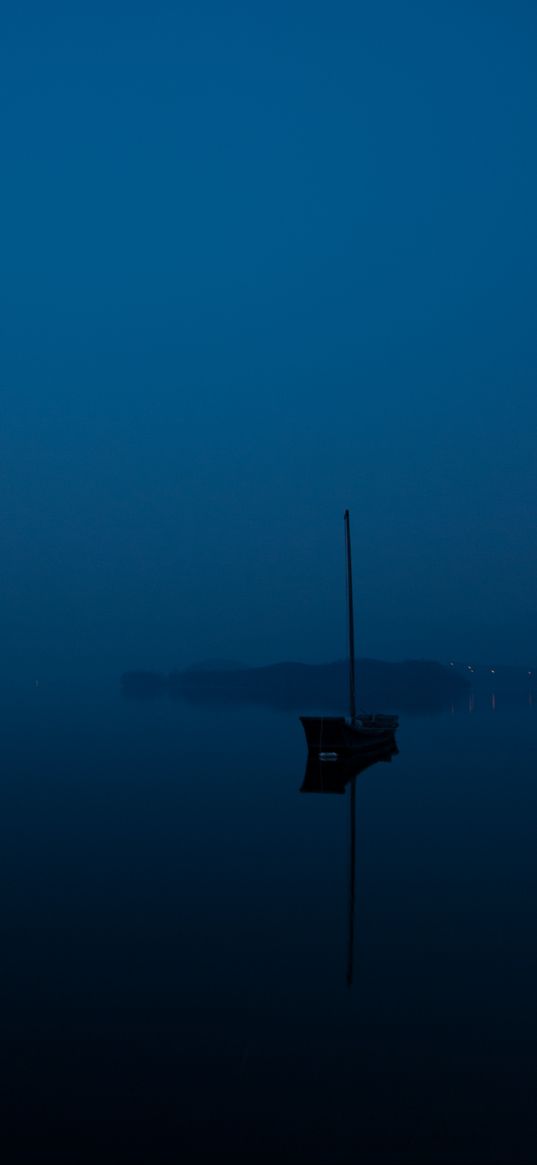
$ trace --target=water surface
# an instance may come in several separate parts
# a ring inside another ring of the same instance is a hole
[[[3,692],[0,800],[1,866],[2,1136],[12,1162],[286,1161],[310,1163],[383,1162],[534,1162],[537,1156],[537,1117],[533,1114],[537,1047],[536,816],[537,709],[527,701],[509,705],[483,697],[437,717],[402,717],[397,758],[366,770],[356,782],[356,884],[352,986],[347,985],[350,795],[301,795],[306,755],[296,715],[253,706],[195,707],[169,700],[123,701],[116,681],[77,683],[30,679]]]

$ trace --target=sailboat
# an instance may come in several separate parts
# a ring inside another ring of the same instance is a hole
[[[310,753],[318,754],[328,757],[331,753],[334,758],[355,753],[375,752],[382,744],[395,743],[395,733],[398,726],[398,717],[394,715],[356,713],[356,699],[353,587],[352,580],[352,565],[349,510],[344,515],[346,558],[348,614],[349,668],[349,716],[300,716]]]

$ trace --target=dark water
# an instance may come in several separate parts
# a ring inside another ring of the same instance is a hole
[[[402,718],[399,734],[400,755],[363,773],[356,784],[356,887],[353,985],[347,987],[350,796],[300,795],[306,756],[296,716],[252,707],[196,708],[164,700],[136,704],[122,700],[114,684],[17,686],[2,697],[1,860],[2,1158],[10,1162],[305,1162],[533,1162],[537,1159],[536,1060],[537,1038],[537,945],[535,914],[537,883],[537,707],[483,702],[436,718]]]

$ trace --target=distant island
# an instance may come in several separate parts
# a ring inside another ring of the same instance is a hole
[[[129,671],[121,679],[123,694],[128,698],[142,699],[166,696],[195,703],[250,703],[297,711],[345,712],[348,698],[348,666],[346,661],[314,665],[297,662],[285,662],[259,667],[245,667],[227,662],[222,665],[212,661],[206,665],[197,665],[165,675],[147,671]],[[439,711],[455,703],[465,695],[471,686],[471,678],[464,670],[464,665],[449,666],[433,661],[412,660],[400,662],[388,662],[371,659],[361,659],[356,664],[359,707],[365,711]]]

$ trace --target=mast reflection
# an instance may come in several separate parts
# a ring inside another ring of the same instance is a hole
[[[349,786],[349,872],[348,895],[348,930],[346,980],[349,987],[352,987],[354,964],[354,946],[356,879],[356,781],[358,776],[367,769],[380,762],[389,763],[399,751],[394,739],[367,751],[345,757],[339,757],[335,755],[309,754],[302,786],[299,792],[304,793],[344,794]]]

